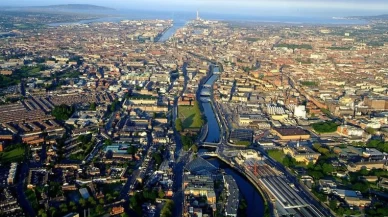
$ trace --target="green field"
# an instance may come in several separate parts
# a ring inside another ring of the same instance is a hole
[[[201,113],[199,109],[196,105],[192,106],[179,106],[178,109],[179,118],[182,120],[183,126],[184,129],[191,128],[199,128],[203,126],[204,121],[203,121]]]
[[[23,147],[17,147],[17,148],[7,151],[0,153],[0,158],[2,163],[17,162],[19,162],[23,160],[25,153],[25,148]]]
[[[275,160],[281,163],[282,163],[283,159],[284,159],[285,155],[282,150],[278,150],[274,149],[275,150],[269,150],[267,151],[269,156]]]
[[[336,131],[338,126],[339,125],[334,122],[330,121],[325,122],[315,123],[311,125],[316,132],[319,133],[331,133]]]

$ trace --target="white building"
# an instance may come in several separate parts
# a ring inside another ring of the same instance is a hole
[[[296,106],[294,111],[294,115],[296,118],[305,119],[306,117],[306,109],[304,105],[298,105],[300,106]]]

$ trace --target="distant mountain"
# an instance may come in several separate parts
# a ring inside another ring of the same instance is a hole
[[[117,10],[112,8],[100,6],[87,4],[63,4],[59,5],[55,5],[43,6],[37,6],[32,8],[38,9],[42,9],[57,10],[101,10]]]
[[[388,14],[381,14],[383,15],[369,16],[353,16],[347,17],[345,18],[352,19],[356,19],[371,20],[388,20]]]

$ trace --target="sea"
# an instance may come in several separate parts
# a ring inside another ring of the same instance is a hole
[[[349,19],[343,19],[329,15],[325,16],[320,15],[318,16],[307,15],[305,16],[301,15],[297,16],[263,15],[243,15],[229,14],[214,12],[206,12],[200,13],[200,17],[205,20],[212,20],[236,22],[247,23],[281,24],[308,25],[354,25],[367,24],[367,21],[363,20]],[[105,11],[88,11],[88,13],[95,14],[101,14],[102,18],[87,20],[82,20],[77,22],[67,23],[51,23],[50,26],[55,26],[71,24],[82,24],[96,22],[118,22],[124,20],[138,20],[161,19],[170,19],[174,20],[174,23],[180,25],[196,18],[196,11],[191,12],[193,13],[176,11],[161,11],[139,10],[127,10]],[[82,11],[70,11],[77,13],[86,12]]]

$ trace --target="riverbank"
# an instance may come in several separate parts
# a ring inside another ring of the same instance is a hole
[[[272,206],[273,205],[267,202],[270,201],[269,197],[262,188],[249,177],[242,173],[240,169],[236,167],[232,164],[221,157],[217,156],[218,157],[212,158],[206,160],[214,165],[214,159],[221,162],[226,165],[232,170],[237,173],[237,175],[246,180],[247,183],[251,185],[252,189],[244,189],[247,188],[246,183],[241,183],[242,181],[235,177],[237,183],[240,191],[244,192],[245,191],[247,195],[244,195],[247,199],[248,205],[248,213],[247,217],[266,217],[273,216],[273,209],[271,209]],[[254,189],[259,197],[259,199],[253,195],[249,195],[247,194],[253,193]],[[218,164],[214,166],[219,166]],[[261,210],[262,212],[258,211]],[[234,174],[229,174],[232,175]]]

